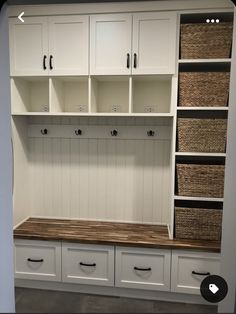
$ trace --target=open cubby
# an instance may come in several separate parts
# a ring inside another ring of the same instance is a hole
[[[52,91],[51,95],[52,107],[52,112],[88,112],[88,77],[59,77],[55,78],[52,78],[52,87],[51,85]]]
[[[43,78],[37,77],[38,78],[30,77],[23,78],[13,78],[11,81],[11,86],[12,108],[12,113],[37,112],[46,112],[50,111],[49,106],[49,79],[42,77]]]
[[[167,76],[139,76],[137,77],[133,77],[133,85],[132,89],[133,95],[133,113],[169,113],[171,105],[171,77]]]
[[[91,77],[91,112],[112,113],[129,113],[129,77],[113,76],[106,76],[102,77]]]

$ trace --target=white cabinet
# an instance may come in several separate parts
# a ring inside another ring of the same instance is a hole
[[[93,75],[113,74],[117,75],[122,74],[130,74],[131,64],[131,46],[132,14],[105,14],[103,15],[95,15],[90,17],[90,74]]]
[[[15,18],[10,18],[10,44],[11,76],[21,76],[64,75],[88,75],[88,16],[72,16],[33,17],[26,17],[24,24]]]
[[[136,248],[116,247],[116,280],[115,284],[117,287],[121,287],[139,289],[154,290],[169,291],[170,287],[170,274],[171,252],[170,250],[149,249],[141,248]]]
[[[178,292],[196,294],[200,294],[200,285],[202,281],[206,276],[213,275],[220,275],[220,254],[208,253],[202,252],[176,251],[172,251],[172,262],[171,285],[171,292]]]
[[[133,15],[133,65],[132,74],[175,74],[176,49],[176,30],[177,28],[176,13],[167,13],[163,12],[159,13],[141,13]]]
[[[176,36],[177,22],[176,13],[170,12],[159,13],[155,12],[151,13],[127,14],[115,14],[97,15],[91,16],[90,25],[90,75],[101,75],[105,74],[109,75],[130,74],[171,74],[175,73],[176,50]]]
[[[49,65],[50,75],[88,75],[88,16],[82,16],[65,16],[49,17]]]
[[[61,281],[61,242],[40,241],[26,240],[17,239],[15,242],[15,278],[26,279],[30,279],[50,281]]]
[[[9,24],[10,42],[10,55],[11,75],[47,75],[47,70],[48,44],[47,17],[24,17],[25,23],[20,22],[18,18],[11,18]]]
[[[114,247],[110,246],[93,245],[79,244],[70,244],[62,243],[62,281],[72,283],[89,284],[93,285],[110,286],[114,286]]]

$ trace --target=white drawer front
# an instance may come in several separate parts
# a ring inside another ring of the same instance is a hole
[[[38,241],[17,239],[15,242],[15,277],[23,279],[31,279],[53,281],[61,281],[61,243],[59,242]]]
[[[209,274],[214,275],[220,275],[220,254],[209,253],[201,252],[197,253],[193,252],[193,253],[187,251],[183,252],[179,251],[172,251],[172,263],[171,286],[171,290],[174,292],[179,292],[195,294],[200,294],[200,286],[203,279]],[[199,272],[201,274],[195,274]]]
[[[108,246],[93,245],[79,244],[67,244],[63,243],[62,248],[62,263],[63,267],[62,272],[62,277],[64,282],[68,282],[95,285],[114,286],[114,247]]]
[[[139,289],[157,290],[168,291],[170,288],[170,266],[171,254],[170,250],[147,249],[116,247],[116,281],[115,285],[118,287],[123,287]]]

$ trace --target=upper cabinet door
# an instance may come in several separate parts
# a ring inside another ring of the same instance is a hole
[[[171,13],[164,12],[160,13],[142,13],[133,15],[133,63],[132,74],[175,74],[176,52],[176,40],[177,20],[176,13]]]
[[[49,75],[88,75],[88,56],[89,34],[88,30],[89,28],[89,16],[73,16],[69,15],[67,16],[58,16],[49,17]]]
[[[39,76],[48,74],[48,67],[47,63],[48,47],[47,24],[47,17],[24,17],[25,22],[23,23],[18,20],[18,18],[11,18],[9,23],[10,45],[10,56],[11,74],[12,76],[29,75],[35,75]]]
[[[132,25],[132,14],[107,14],[103,15],[95,15],[90,17],[90,75],[101,75],[108,74],[110,75],[131,74],[131,43],[132,39],[131,35]]]

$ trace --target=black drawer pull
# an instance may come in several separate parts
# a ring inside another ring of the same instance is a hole
[[[134,269],[134,270],[143,271],[150,271],[153,270],[149,267],[150,268],[140,268],[135,266]]]
[[[43,60],[43,69],[46,70],[47,69],[46,64],[46,59],[47,57],[48,56],[44,55]]]
[[[32,262],[41,263],[45,260],[41,259],[34,259],[28,258],[27,261]]]
[[[210,276],[211,275],[210,272],[202,272],[204,273],[200,272],[192,271],[192,274],[196,275],[205,276]]]
[[[94,263],[90,264],[81,262],[79,263],[81,266],[92,267],[96,267],[96,263]]]

